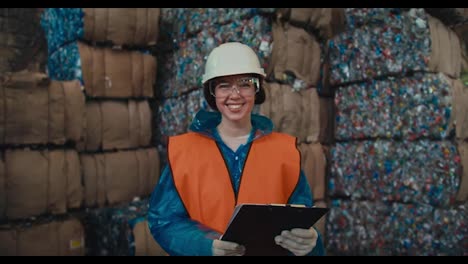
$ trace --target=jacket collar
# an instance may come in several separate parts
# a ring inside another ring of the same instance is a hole
[[[221,113],[218,112],[208,111],[201,109],[196,114],[189,128],[190,131],[202,134],[211,138],[215,139],[216,128],[221,121]],[[268,118],[264,116],[252,113],[251,118],[252,126],[255,133],[253,140],[271,133],[273,129],[273,125],[272,121]]]

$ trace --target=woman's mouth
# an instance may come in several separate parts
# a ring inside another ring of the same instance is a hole
[[[240,109],[242,109],[240,108],[244,105],[242,104],[226,104],[227,108],[232,111],[236,111]]]

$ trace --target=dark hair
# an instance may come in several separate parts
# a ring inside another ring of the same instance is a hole
[[[254,102],[257,106],[265,102],[266,96],[264,88],[264,80],[263,76],[254,74],[254,76],[259,78],[259,83],[260,87],[258,93],[255,94],[255,102]],[[214,96],[210,93],[209,86],[210,81],[206,81],[204,85],[203,90],[204,97],[210,107],[214,110],[219,111],[216,105],[216,100]]]

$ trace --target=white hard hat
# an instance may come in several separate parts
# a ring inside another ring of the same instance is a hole
[[[260,75],[264,77],[266,76],[264,70],[261,66],[257,55],[249,46],[238,42],[230,42],[228,43],[224,43],[212,50],[207,59],[205,67],[205,72],[202,78],[202,82],[203,84],[209,80],[217,77],[231,75],[252,73]]]

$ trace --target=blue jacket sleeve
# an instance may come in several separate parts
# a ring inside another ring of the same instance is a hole
[[[298,184],[289,201],[290,204],[302,204],[308,206],[313,206],[313,198],[310,186],[302,170],[301,171],[300,176]],[[325,251],[322,236],[318,230],[316,229],[318,236],[317,242],[315,248],[307,255],[316,256],[321,256],[325,255]]]
[[[217,238],[221,235],[198,222],[191,219],[186,210],[176,189],[170,169],[166,166],[163,170],[159,181],[152,193],[149,203],[148,220],[149,229],[154,238],[165,251],[170,255],[177,256],[181,255],[194,256],[212,255],[212,245],[213,239]]]

